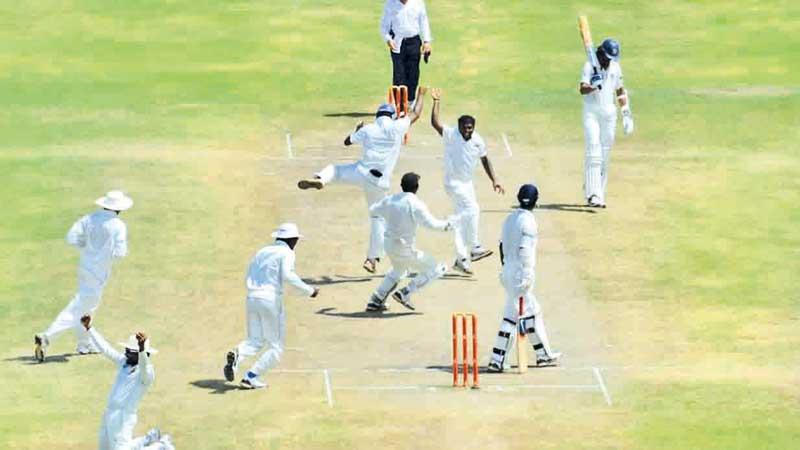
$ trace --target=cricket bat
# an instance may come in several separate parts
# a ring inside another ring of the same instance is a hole
[[[523,312],[524,299],[520,296],[519,301],[519,309],[517,333],[516,345],[518,368],[519,373],[522,374],[527,373],[528,366],[527,341],[523,328],[521,325],[521,319]]]
[[[600,65],[595,52],[588,21],[586,16],[579,16],[578,21],[580,33],[588,61],[592,67],[595,75],[600,73]],[[602,86],[598,86],[598,89],[602,89]]]

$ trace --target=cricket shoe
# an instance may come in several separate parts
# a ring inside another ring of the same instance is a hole
[[[472,276],[474,273],[470,267],[469,260],[466,258],[457,258],[452,268],[456,271],[468,276]]]
[[[142,445],[146,447],[154,444],[160,442],[161,438],[161,432],[159,428],[155,427],[149,430],[146,434],[143,440]]]
[[[410,293],[407,288],[403,288],[395,292],[392,296],[394,299],[408,309],[415,310],[415,305],[411,302]]]
[[[605,204],[601,202],[598,196],[594,195],[591,195],[587,201],[588,206],[596,208],[605,208]]]
[[[372,295],[366,307],[365,312],[383,312],[389,310],[385,303],[385,301],[382,301],[377,295],[373,294]]]
[[[34,337],[34,341],[35,345],[34,354],[35,360],[40,363],[44,362],[46,354],[46,349],[49,344],[48,338],[40,334],[36,334]]]
[[[499,364],[494,361],[491,361],[488,365],[486,370],[490,373],[502,373],[505,369]]]
[[[90,343],[91,344],[86,344],[77,346],[76,348],[76,352],[80,355],[87,355],[100,353],[96,346]]]
[[[377,265],[379,261],[379,259],[377,258],[367,258],[362,265],[362,268],[368,272],[368,273],[372,274],[376,273]]]
[[[493,251],[486,249],[481,246],[476,246],[478,247],[473,248],[471,252],[470,258],[473,262],[481,260],[493,254]]]
[[[226,380],[230,382],[234,381],[235,373],[237,369],[238,363],[238,349],[233,349],[226,354],[226,364],[223,369],[223,373]]]
[[[554,352],[548,356],[540,357],[542,356],[537,357],[536,367],[547,367],[558,366],[562,353],[558,352]]]
[[[267,384],[259,380],[257,376],[249,371],[245,376],[240,382],[241,387],[248,389],[261,389],[267,387]]]
[[[297,185],[299,189],[303,190],[314,189],[318,190],[322,189],[324,185],[322,181],[318,179],[307,179],[305,180],[300,180]]]

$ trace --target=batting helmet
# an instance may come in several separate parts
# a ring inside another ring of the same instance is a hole
[[[620,57],[620,45],[614,38],[609,38],[604,40],[601,44],[599,48],[609,59],[614,61],[618,61]]]
[[[396,114],[396,108],[391,104],[385,103],[380,105],[376,112],[376,117],[384,116],[388,116],[393,118]]]
[[[538,201],[539,194],[538,189],[535,185],[531,184],[525,184],[520,187],[517,196],[517,198],[520,204],[520,207],[526,209],[533,209]]]

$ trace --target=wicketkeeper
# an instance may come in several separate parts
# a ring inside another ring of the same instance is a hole
[[[500,254],[502,266],[501,281],[506,293],[506,302],[500,327],[488,368],[492,372],[502,372],[506,356],[510,348],[512,334],[516,334],[518,326],[521,332],[527,336],[537,356],[537,367],[557,365],[561,354],[551,350],[540,307],[534,294],[536,255],[538,236],[538,227],[532,211],[538,200],[538,189],[533,184],[524,184],[518,192],[519,207],[508,216],[503,225],[500,247]],[[519,311],[519,299],[523,298],[523,312],[521,317]]]

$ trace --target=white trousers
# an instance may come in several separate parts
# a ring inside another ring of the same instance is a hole
[[[527,337],[538,357],[546,357],[552,354],[545,326],[543,320],[540,306],[533,292],[533,286],[524,291],[514,286],[517,280],[506,280],[514,277],[509,276],[503,278],[503,283],[506,293],[506,300],[502,318],[491,357],[492,361],[502,367],[512,342],[518,333],[519,322],[521,321]],[[520,298],[522,298],[523,306],[521,316],[519,306]]]
[[[455,240],[456,256],[458,259],[469,258],[471,250],[479,245],[478,232],[480,209],[476,197],[474,186],[472,182],[462,182],[452,181],[445,184],[445,189],[453,204],[454,211],[457,217],[454,236]]]
[[[165,450],[174,448],[170,445],[167,445],[157,442],[145,446],[146,437],[133,438],[133,431],[137,422],[137,414],[133,413],[118,409],[119,410],[107,410],[104,415],[99,434],[99,450]]]
[[[89,314],[93,316],[101,301],[104,284],[98,281],[92,274],[79,268],[78,279],[78,291],[69,303],[59,314],[43,334],[49,342],[66,330],[72,329],[76,337],[78,350],[94,350],[88,332],[80,323],[80,318],[84,315]]]
[[[240,362],[247,358],[255,355],[264,348],[266,349],[249,370],[255,374],[259,375],[276,366],[280,360],[284,349],[285,331],[285,315],[281,298],[269,299],[247,298],[246,303],[247,338],[239,343],[237,347]]]
[[[324,184],[339,183],[361,186],[365,194],[368,211],[371,206],[385,197],[389,193],[389,189],[378,185],[378,179],[372,176],[364,166],[357,163],[338,165],[329,165],[316,174]],[[383,257],[384,252],[384,243],[385,223],[383,218],[379,216],[374,216],[368,213],[370,224],[370,237],[367,258],[372,259]],[[384,174],[385,179],[389,174]]]
[[[608,168],[610,160],[610,153],[614,142],[617,117],[616,109],[612,104],[611,108],[591,107],[584,107],[583,114],[583,124],[585,136],[584,191],[587,200],[593,195],[597,196],[601,203],[605,205],[606,188],[608,180]]]
[[[437,279],[442,277],[448,268],[443,264],[438,264],[434,258],[406,243],[395,240],[387,240],[386,251],[393,265],[375,292],[375,295],[384,302],[401,280],[407,276],[410,270],[416,271],[417,275],[406,287],[409,295],[421,289]]]

